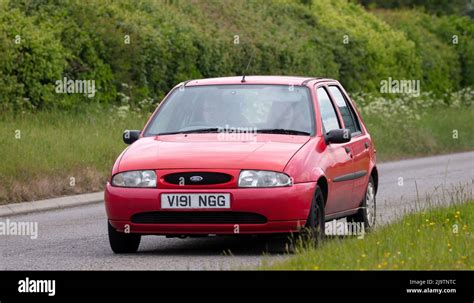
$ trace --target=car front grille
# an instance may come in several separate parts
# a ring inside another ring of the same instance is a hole
[[[138,213],[132,216],[131,220],[133,223],[146,224],[263,224],[267,222],[266,217],[255,213],[241,212],[201,211],[187,212],[189,211],[158,211],[156,212],[150,212]]]
[[[178,173],[174,173],[170,174],[164,176],[164,179],[167,183],[179,185],[210,185],[221,184],[226,183],[232,180],[232,176],[224,173],[214,172],[182,172]]]

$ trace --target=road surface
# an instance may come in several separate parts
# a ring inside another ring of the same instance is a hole
[[[0,270],[143,270],[229,269],[250,268],[259,264],[263,261],[272,261],[288,257],[284,252],[285,239],[276,239],[266,242],[259,239],[236,239],[232,237],[216,237],[188,239],[170,239],[155,236],[143,237],[138,253],[131,255],[116,255],[110,250],[107,235],[106,217],[103,203],[99,203],[80,207],[16,216],[8,218],[0,218],[4,222],[8,220],[18,222],[38,222],[38,239],[25,236],[0,235]],[[377,197],[378,222],[382,225],[391,221],[408,211],[439,203],[444,203],[452,197],[459,199],[472,197],[474,174],[474,152],[455,154],[384,163],[379,165],[380,182]]]

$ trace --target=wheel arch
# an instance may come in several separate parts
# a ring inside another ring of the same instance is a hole
[[[373,178],[375,187],[375,193],[377,193],[378,188],[379,178],[378,171],[376,166],[374,166],[371,171],[370,176]]]
[[[327,180],[324,176],[320,176],[317,182],[317,184],[321,190],[324,198],[324,205],[325,207],[328,199],[328,184]]]

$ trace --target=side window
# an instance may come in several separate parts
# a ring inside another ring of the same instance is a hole
[[[329,132],[330,130],[337,129],[341,128],[335,109],[326,90],[322,87],[317,89],[317,97],[323,125],[325,132]]]
[[[334,98],[337,105],[341,114],[345,127],[349,129],[352,133],[356,133],[361,131],[359,122],[355,113],[353,109],[347,101],[340,90],[337,86],[329,86],[330,92]]]

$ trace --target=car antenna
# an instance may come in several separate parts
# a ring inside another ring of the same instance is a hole
[[[241,82],[242,83],[246,82],[245,78],[246,76],[246,74],[251,63],[254,55],[254,54],[253,52],[250,58],[246,68],[243,74]]]

